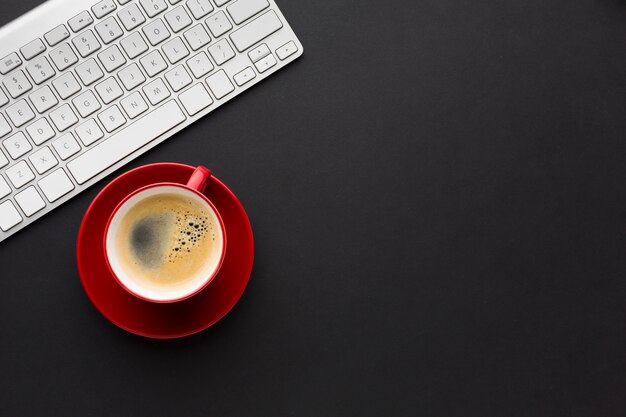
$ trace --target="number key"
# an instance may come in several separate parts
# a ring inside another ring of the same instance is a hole
[[[117,22],[114,17],[111,16],[95,26],[96,31],[104,43],[108,44],[115,40],[123,35],[123,31]]]
[[[118,12],[117,15],[120,20],[125,28],[129,31],[144,23],[146,19],[136,4],[132,4],[124,9]]]
[[[9,93],[13,98],[17,98],[28,91],[32,88],[32,84],[28,80],[24,74],[22,70],[18,70],[10,76],[4,79],[3,82]]]
[[[79,60],[68,43],[64,43],[50,53],[50,57],[55,65],[60,72],[64,70]]]
[[[151,18],[164,11],[167,7],[165,0],[140,0],[140,3],[147,15]]]

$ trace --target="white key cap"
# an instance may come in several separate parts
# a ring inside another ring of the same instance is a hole
[[[142,36],[137,31],[127,37],[122,39],[120,43],[122,47],[131,60],[135,58],[143,53],[148,50],[148,47]]]
[[[153,140],[157,137],[183,122],[186,118],[174,100],[170,100],[160,107],[131,124],[124,129],[89,150],[68,163],[68,168],[78,183],[82,184],[101,172]]]
[[[135,92],[121,100],[121,104],[126,113],[130,119],[133,119],[144,112],[148,110],[148,106],[143,98],[139,92]]]
[[[9,101],[9,100],[5,93],[0,88],[0,107],[8,103]]]
[[[26,65],[26,69],[30,76],[32,77],[35,84],[40,84],[54,76],[55,72],[51,65],[45,56],[41,56],[36,58]]]
[[[186,4],[195,19],[197,20],[205,16],[209,13],[213,11],[213,7],[209,0],[186,0]]]
[[[44,44],[41,39],[37,38],[20,48],[20,51],[26,60],[29,60],[33,58],[43,52],[46,48]]]
[[[122,82],[125,88],[129,91],[133,89],[144,82],[145,82],[145,78],[143,74],[139,68],[136,63],[132,63],[132,64],[123,69],[118,72],[118,76]]]
[[[140,62],[149,77],[152,77],[157,74],[164,70],[167,66],[167,64],[158,50],[154,50],[139,60]]]
[[[105,75],[93,58],[92,58],[80,64],[76,68],[76,72],[81,80],[85,86],[88,86],[100,79]]]
[[[265,57],[270,54],[270,51],[268,45],[264,43],[260,45],[259,45],[248,52],[248,55],[251,61],[254,63]]]
[[[104,44],[108,44],[115,40],[123,35],[123,31],[113,16],[107,18],[100,23],[95,26],[96,31],[102,40]]]
[[[170,93],[168,89],[165,85],[161,78],[159,78],[143,87],[144,94],[145,94],[152,105],[156,105],[164,100],[170,96]]]
[[[15,53],[11,53],[0,60],[0,73],[4,75],[12,70],[22,64],[21,58]]]
[[[182,65],[179,66],[170,71],[165,73],[165,77],[168,83],[174,92],[178,92],[179,91],[191,83],[192,79]]]
[[[220,99],[228,94],[234,90],[234,87],[230,81],[224,70],[220,70],[206,79],[207,84],[217,99]]]
[[[13,185],[16,189],[20,188],[35,178],[34,174],[25,161],[22,160],[16,164],[10,167],[6,170],[6,174],[9,179]]]
[[[61,99],[66,99],[81,90],[81,86],[71,72],[67,72],[62,75],[56,79],[52,83],[54,88]]]
[[[7,89],[9,93],[13,98],[17,98],[28,91],[33,87],[21,70],[18,70],[11,75],[3,79],[3,83]]]
[[[11,193],[11,189],[5,179],[0,176],[0,199],[3,198]]]
[[[109,77],[102,82],[96,85],[95,89],[102,100],[104,104],[108,104],[123,95],[123,91],[117,82],[114,77]]]
[[[208,44],[211,39],[203,25],[199,24],[184,32],[184,36],[187,41],[191,47],[194,51],[199,49]]]
[[[30,94],[29,98],[38,112],[43,113],[58,104],[58,100],[52,91],[49,86],[46,85]]]
[[[28,157],[37,172],[40,174],[42,174],[48,171],[58,164],[58,161],[49,148],[50,147],[45,146]]]
[[[182,6],[178,6],[165,14],[165,19],[169,25],[172,31],[176,33],[192,24],[192,20]]]
[[[275,65],[276,65],[277,62],[273,55],[269,55],[264,58],[258,61],[254,64],[260,74],[266,71]]]
[[[14,104],[8,107],[6,110],[7,115],[16,127],[20,127],[35,117],[34,113],[26,101],[27,100],[21,99]]]
[[[268,0],[237,0],[229,5],[226,9],[236,24],[240,24],[270,6]]]
[[[32,150],[32,146],[28,141],[24,133],[20,131],[6,139],[2,142],[5,148],[9,154],[13,159],[17,159]]]
[[[53,147],[58,154],[61,159],[65,160],[74,155],[80,151],[80,146],[70,131],[52,142]]]
[[[133,0],[118,0],[118,2],[120,5],[124,5]]]
[[[93,23],[93,19],[89,13],[89,12],[85,10],[72,18],[68,22],[69,25],[72,31],[76,33],[89,25]]]
[[[67,129],[78,122],[78,119],[68,104],[64,104],[58,108],[50,113],[50,117],[52,121],[59,131],[63,131]]]
[[[110,133],[126,123],[126,120],[116,104],[115,105],[102,112],[98,116],[98,118],[103,125],[106,131]]]
[[[6,201],[0,205],[0,229],[6,232],[18,224],[23,220],[21,216],[11,201]]]
[[[122,54],[117,45],[113,45],[97,55],[98,57],[107,72],[111,72],[119,68],[126,63],[126,61]]]
[[[212,45],[207,49],[215,61],[217,65],[221,65],[234,57],[235,53],[230,45],[226,39],[222,39]]]
[[[38,182],[38,184],[48,201],[53,202],[57,200],[74,189],[74,186],[69,178],[62,168],[60,168]]]
[[[219,12],[212,15],[204,21],[209,28],[214,37],[218,37],[232,29],[232,25],[228,19],[223,11],[219,11]]]
[[[151,18],[162,12],[167,8],[167,3],[163,0],[140,0],[140,4],[150,19]]]
[[[247,67],[242,71],[236,74],[233,78],[236,83],[238,86],[242,86],[248,82],[256,77],[256,75],[252,67]]]
[[[115,10],[117,7],[113,0],[104,0],[95,4],[91,9],[95,16],[99,19]]]
[[[100,49],[101,45],[94,34],[90,29],[77,36],[72,39],[72,42],[79,53],[83,58]]]
[[[214,0],[217,6],[219,7],[229,2],[231,0]]]
[[[78,58],[68,43],[64,43],[49,53],[49,56],[59,71],[62,71],[69,67],[78,61]]]
[[[45,203],[44,201],[36,190],[34,186],[30,186],[23,191],[19,193],[15,196],[15,200],[18,204],[26,216],[30,217],[31,216],[45,207]]]
[[[45,34],[44,37],[50,46],[54,46],[70,36],[70,34],[65,25],[59,25]]]
[[[168,59],[173,65],[190,54],[185,45],[180,37],[176,37],[163,45],[162,49]]]
[[[102,131],[95,120],[96,119],[89,119],[88,121],[78,126],[75,131],[82,143],[87,147],[103,137],[104,135]]]
[[[120,20],[127,31],[132,30],[145,22],[145,18],[143,14],[135,3],[118,12],[117,15]]]
[[[50,125],[46,118],[41,118],[29,125],[26,129],[30,137],[36,145],[40,145],[53,137],[54,137],[55,133],[53,129]]]
[[[185,62],[191,70],[195,78],[199,78],[205,75],[214,69],[214,67],[205,52],[201,52]]]
[[[81,117],[85,118],[97,111],[101,108],[101,106],[94,94],[91,90],[87,90],[72,100],[72,102],[81,116]]]
[[[280,60],[284,60],[298,51],[298,48],[296,44],[292,41],[291,41],[276,49],[276,54]]]
[[[264,39],[284,26],[274,11],[270,10],[229,35],[238,51],[243,52],[251,46]]]
[[[161,19],[157,19],[142,28],[142,30],[147,38],[151,45],[154,46],[158,44],[166,39],[170,36],[170,33]]]
[[[2,114],[0,114],[0,137],[2,137],[9,133],[12,129],[11,127]],[[1,164],[0,164],[1,167],[3,165]]]
[[[179,98],[185,109],[190,116],[192,116],[196,114],[213,103],[213,101],[203,85],[201,84],[196,84],[196,85],[179,95]]]

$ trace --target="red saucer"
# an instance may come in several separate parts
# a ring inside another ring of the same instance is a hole
[[[224,184],[213,176],[204,192],[214,204],[222,217],[229,241],[229,245],[220,272],[206,288],[196,295],[184,301],[168,304],[151,303],[134,297],[119,285],[108,269],[102,248],[103,236],[108,217],[120,201],[132,191],[146,185],[158,182],[171,182],[186,183],[195,168],[187,165],[168,163],[161,163],[139,167],[116,178],[101,191],[89,207],[82,222],[77,241],[77,260],[79,273],[85,290],[95,307],[109,320],[121,328],[137,335],[154,338],[176,338],[190,335],[208,328],[225,316],[241,297],[247,284],[252,269],[254,250],[252,230],[246,213],[238,199]]]

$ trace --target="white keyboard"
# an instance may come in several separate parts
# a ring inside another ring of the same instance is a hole
[[[76,0],[50,0],[0,29],[0,221],[0,242],[118,168],[239,94],[300,56],[303,51],[302,46],[273,0],[106,0],[95,2]]]

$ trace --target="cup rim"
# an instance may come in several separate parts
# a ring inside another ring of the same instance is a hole
[[[104,257],[109,271],[119,285],[130,294],[142,300],[153,303],[166,304],[179,302],[185,300],[194,296],[206,288],[211,281],[217,276],[222,266],[225,256],[227,248],[227,239],[226,230],[221,215],[215,206],[204,193],[180,183],[170,182],[158,182],[141,187],[131,192],[119,202],[108,217],[103,236],[103,249]],[[198,287],[189,293],[172,299],[154,299],[138,293],[125,285],[112,268],[107,247],[107,240],[111,224],[113,219],[117,213],[126,202],[134,196],[149,189],[168,186],[182,188],[195,194],[207,203],[217,217],[222,236],[222,250],[217,265],[211,275]]]

